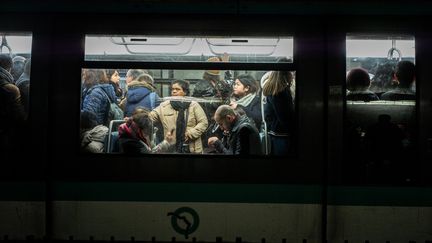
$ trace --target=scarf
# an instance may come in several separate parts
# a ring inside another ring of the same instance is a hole
[[[13,83],[14,79],[12,75],[6,70],[4,68],[0,67],[0,80],[2,80],[3,81],[2,83],[3,85],[4,80],[5,81],[9,83]]]
[[[178,111],[178,115],[176,121],[176,142],[175,146],[176,152],[181,153],[183,153],[183,145],[185,141],[185,134],[186,130],[187,122],[185,119],[185,111],[188,109],[191,102],[177,101],[170,101],[171,106],[174,110]]]
[[[119,134],[119,138],[127,138],[132,139],[139,140],[143,142],[148,146],[150,147],[150,143],[149,142],[144,135],[142,131],[135,122],[131,119],[129,119],[127,123],[124,123],[119,126],[118,130]]]
[[[242,106],[245,107],[249,106],[249,105],[256,96],[256,94],[255,93],[251,93],[243,97],[236,101],[237,104]]]

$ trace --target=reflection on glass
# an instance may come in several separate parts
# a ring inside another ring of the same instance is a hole
[[[250,155],[257,154],[267,154],[286,155],[293,151],[286,148],[283,154],[272,153],[278,144],[270,136],[280,138],[288,135],[293,128],[295,85],[295,73],[286,71],[260,71],[198,70],[118,69],[113,70],[95,69],[82,69],[81,139],[81,147],[83,152],[140,154],[145,153],[210,154]],[[122,110],[122,118],[115,117],[117,108]],[[267,90],[267,103],[261,87]],[[286,120],[276,121],[280,117],[285,117]]]
[[[345,143],[344,155],[350,163],[342,165],[343,169],[344,180],[354,182],[393,184],[398,183],[411,183],[416,180],[415,168],[413,164],[408,163],[415,154],[415,141],[416,125],[415,112],[416,98],[415,75],[414,38],[407,36],[358,36],[347,36],[347,55],[346,62],[347,72],[346,85],[347,89],[346,96],[347,101],[345,123]]]
[[[26,126],[29,109],[30,71],[31,46],[32,40],[31,34],[5,33],[0,32],[0,91],[2,111],[0,114],[0,147],[6,151],[13,153],[13,151],[22,150],[25,146],[26,141],[22,138],[28,137],[28,132]]]
[[[170,37],[144,36],[94,36],[90,35],[86,36],[85,47],[85,60],[90,61],[107,61],[111,60],[120,61],[136,61],[177,62],[206,62],[210,58],[216,56],[226,57],[217,60],[215,59],[209,61],[216,62],[222,61],[227,62],[261,63],[268,62],[275,62],[280,58],[286,58],[292,62],[293,52],[293,37],[275,37],[267,38],[245,37]]]

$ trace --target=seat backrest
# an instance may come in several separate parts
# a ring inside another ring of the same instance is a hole
[[[106,153],[116,153],[120,151],[119,147],[118,136],[118,127],[126,121],[122,120],[113,120],[111,121],[110,121],[108,134],[105,149],[106,147]]]
[[[374,101],[372,102],[347,102],[347,119],[353,124],[355,124],[363,128],[366,128],[373,124],[377,123],[379,115],[386,114],[391,116],[391,122],[397,124],[405,124],[411,127],[415,126],[416,120],[415,111],[416,109],[414,101]]]

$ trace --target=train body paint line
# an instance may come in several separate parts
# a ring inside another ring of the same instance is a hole
[[[53,194],[49,197],[56,201],[92,201],[157,202],[188,202],[243,203],[304,204],[321,204],[322,185],[268,184],[220,184],[204,183],[200,184],[188,183],[130,183],[108,182],[56,182],[51,185]],[[328,186],[328,205],[337,206],[371,206],[432,207],[432,188],[426,187],[393,187],[361,186]],[[0,201],[46,201],[46,184],[42,182],[0,182],[1,192]]]

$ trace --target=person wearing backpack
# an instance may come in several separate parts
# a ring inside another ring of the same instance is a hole
[[[84,81],[83,86],[84,86],[82,107],[82,111],[87,111],[92,112],[96,114],[96,121],[97,125],[104,125],[108,126],[110,121],[114,119],[118,119],[118,117],[113,117],[113,113],[112,109],[116,107],[111,104],[116,105],[116,97],[115,92],[113,87],[110,83],[105,71],[101,69],[88,69],[84,71],[83,77]]]

